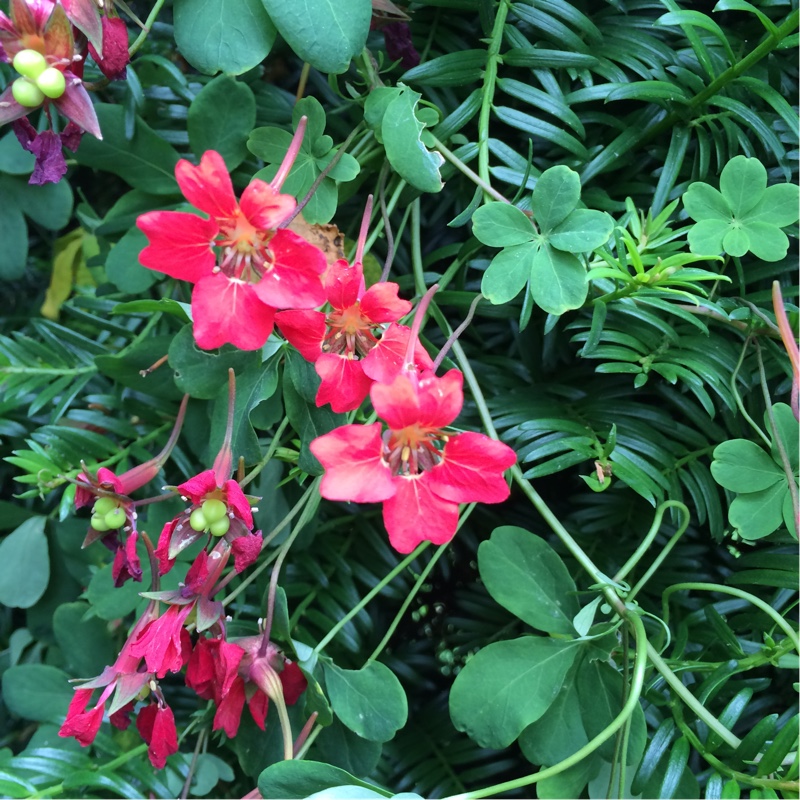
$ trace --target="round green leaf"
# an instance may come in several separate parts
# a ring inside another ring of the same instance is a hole
[[[174,0],[174,33],[176,42],[182,54],[190,64],[203,73],[214,74],[221,71],[231,75],[241,74],[259,64],[269,54],[277,34],[275,27],[260,0]]]
[[[115,587],[112,572],[113,564],[108,564],[93,575],[88,588],[87,597],[97,617],[104,620],[112,620],[121,618],[134,611],[141,600],[138,593],[143,590],[149,585],[150,571],[150,566],[143,544],[139,549],[139,555],[144,578],[141,583],[129,580],[120,587]]]
[[[114,644],[109,634],[108,625],[104,620],[97,618],[83,619],[90,606],[83,602],[75,602],[60,605],[53,616],[53,628],[56,639],[71,671],[76,677],[87,678],[99,675],[106,666],[113,663],[117,654]]]
[[[765,168],[757,158],[749,158],[739,155],[730,160],[723,169],[720,178],[720,191],[734,215],[740,217],[753,208],[761,199],[767,186],[767,173]]]
[[[493,304],[497,305],[509,302],[524,288],[530,277],[532,262],[539,247],[535,244],[530,242],[522,244],[504,248],[492,261],[483,276],[481,286],[482,294]]]
[[[456,729],[466,733],[481,746],[497,749],[509,746],[526,727],[541,717],[554,701],[577,654],[580,646],[573,642],[529,636],[514,640],[490,644],[470,659],[454,681],[450,696],[450,714]]]
[[[258,777],[258,788],[264,800],[277,800],[281,798],[303,798],[332,787],[341,786],[354,786],[377,791],[384,797],[391,797],[391,794],[356,778],[343,770],[328,764],[307,760],[289,760],[276,763],[266,768]]]
[[[785,233],[774,225],[764,222],[752,222],[748,221],[746,226],[749,242],[749,249],[756,257],[769,262],[779,261],[786,257],[789,246],[789,240]]]
[[[575,634],[572,620],[579,610],[575,584],[562,560],[547,542],[537,536],[519,527],[505,526],[494,529],[489,540],[481,543],[478,552],[478,561],[481,578],[490,594],[497,602],[534,628],[550,633]]]
[[[6,606],[16,608],[28,608],[34,605],[44,594],[50,578],[50,565],[47,541],[44,531],[46,517],[36,516],[27,520],[5,537],[0,545],[0,603]]]
[[[370,662],[360,670],[344,670],[331,663],[324,663],[325,681],[332,708],[344,725],[365,739],[377,742],[385,742],[393,738],[397,730],[405,725],[408,712],[406,695],[398,679],[389,668],[378,662]]]
[[[735,492],[755,492],[766,489],[784,478],[783,470],[778,466],[770,455],[754,442],[742,439],[725,441],[714,449],[711,467],[712,476],[723,487]]]
[[[573,253],[582,253],[593,250],[606,243],[612,232],[614,225],[613,219],[605,212],[587,209],[574,209],[568,217],[548,234],[548,242],[557,249]]]
[[[362,51],[366,43],[372,15],[372,5],[370,0],[349,0],[345,3],[334,0],[263,0],[264,5],[278,30],[295,53],[303,60],[322,72],[340,74],[348,69],[351,59]]]
[[[207,150],[215,150],[221,154],[228,169],[232,170],[241,164],[247,155],[247,140],[256,123],[256,102],[253,92],[248,85],[228,75],[220,75],[205,86],[193,100],[189,109],[187,123],[190,144],[196,156],[200,157]]]
[[[416,188],[425,192],[435,193],[441,191],[443,184],[439,170],[445,159],[437,152],[429,152],[420,138],[424,127],[415,114],[416,106],[422,95],[404,87],[401,92],[389,102],[383,115],[382,134],[387,158],[398,174]]]
[[[730,226],[730,220],[714,219],[705,219],[692,226],[687,236],[691,252],[700,255],[716,255],[723,252],[723,239]]]
[[[475,211],[472,218],[474,236],[484,244],[495,247],[504,247],[523,244],[532,240],[534,236],[534,230],[530,220],[521,210],[509,204],[495,202],[483,206]]]
[[[559,165],[545,170],[538,179],[533,194],[531,204],[535,221],[542,232],[550,231],[566,219],[570,212],[575,209],[580,199],[581,189],[580,178],[578,173],[563,165]]]
[[[725,221],[726,227],[732,217],[731,210],[726,200],[720,192],[707,184],[700,182],[690,184],[682,199],[686,210],[690,217],[698,222],[706,220]]]
[[[745,218],[748,224],[756,221],[768,223],[779,228],[794,224],[800,215],[798,208],[800,201],[800,187],[794,184],[781,184],[768,187],[759,201],[753,208],[748,211]]]
[[[772,454],[776,462],[780,463],[780,454],[774,442],[776,438],[780,439],[786,451],[793,472],[797,472],[800,465],[800,426],[790,406],[784,403],[776,403],[773,407],[773,413],[777,430],[773,432],[773,441]]]
[[[106,260],[106,274],[109,280],[117,286],[121,291],[131,294],[137,294],[145,291],[163,276],[159,273],[144,267],[139,263],[139,254],[148,243],[146,235],[136,227],[132,227],[111,250]]]
[[[532,262],[530,289],[533,299],[542,309],[551,314],[560,315],[568,310],[579,308],[585,300],[588,290],[588,283],[584,266],[574,255],[557,250],[545,244],[535,255]]]
[[[789,490],[785,481],[757,492],[738,495],[731,504],[729,511],[729,521],[737,530],[744,539],[752,540],[762,538],[775,531],[782,524],[784,496]]]
[[[11,712],[27,720],[61,722],[73,697],[73,690],[69,682],[69,676],[61,670],[51,666],[38,664],[25,664],[9,668],[2,676],[2,688],[3,700]]]
[[[738,227],[730,227],[724,236],[722,242],[724,251],[730,255],[736,257],[740,257],[746,254],[750,247],[750,239],[746,232],[742,228]]]

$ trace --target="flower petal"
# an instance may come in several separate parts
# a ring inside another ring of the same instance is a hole
[[[179,160],[175,168],[175,176],[182,192],[192,205],[216,219],[228,220],[236,215],[238,208],[230,176],[222,156],[214,150],[205,151],[197,167],[184,159]]]
[[[235,572],[238,574],[255,562],[260,554],[262,547],[263,538],[261,532],[258,531],[254,533],[236,537],[232,542],[231,547],[234,559]]]
[[[451,424],[457,417],[463,405],[463,375],[458,369],[452,369],[439,379],[431,372],[424,373],[420,376],[418,386],[420,410],[420,423],[423,427],[434,428],[442,428]]]
[[[363,314],[373,322],[378,323],[394,322],[411,311],[412,305],[409,301],[398,298],[398,285],[392,282],[376,283],[368,289],[361,299],[361,309]]]
[[[299,236],[287,230],[278,230],[268,244],[274,260],[271,267],[254,287],[262,302],[275,308],[312,308],[322,305],[326,299],[325,291],[320,277],[327,267],[325,255],[316,247],[307,242]]]
[[[363,361],[364,372],[371,378],[381,383],[391,383],[402,370],[406,354],[410,332],[408,327],[393,323],[384,333],[378,343],[367,355]],[[418,370],[422,371],[432,369],[433,363],[430,357],[418,340],[415,346],[415,364]]]
[[[202,278],[211,274],[216,262],[212,244],[219,230],[216,222],[186,212],[154,211],[139,215],[136,226],[149,238],[149,245],[140,252],[139,261],[144,266],[175,278],[195,283]]]
[[[322,345],[327,329],[324,313],[310,310],[287,310],[275,313],[275,322],[283,335],[300,353],[307,361],[315,362],[322,352]]]
[[[60,3],[56,3],[53,7],[45,27],[43,36],[45,53],[47,57],[51,59],[50,64],[64,60],[71,62],[74,52],[74,43],[71,24],[64,9]]]
[[[364,374],[362,362],[343,355],[324,353],[315,361],[315,370],[322,380],[315,399],[318,407],[329,403],[334,413],[341,413],[357,409],[367,396],[373,381]]]
[[[84,130],[97,138],[102,140],[102,135],[99,123],[94,107],[87,91],[79,80],[67,72],[65,76],[67,81],[64,94],[59,98],[52,101],[61,114]]]
[[[253,521],[251,507],[245,495],[237,481],[231,479],[226,481],[224,487],[226,491],[227,505],[249,528],[253,528]]]
[[[345,259],[338,259],[328,269],[324,277],[324,282],[329,302],[333,308],[341,310],[354,305],[364,292],[365,287],[363,275],[363,268],[361,264],[357,263],[351,266]]]
[[[348,424],[313,440],[310,445],[310,450],[326,470],[320,485],[320,495],[330,500],[361,502],[379,502],[392,496],[396,490],[389,468],[382,459],[381,423],[377,422],[370,425]]]
[[[422,541],[429,541],[436,545],[440,545],[450,541],[456,532],[458,517],[458,505],[444,500],[432,492],[426,479],[428,475],[424,473],[416,476],[399,476],[394,479],[397,493],[383,504],[383,518],[391,544],[399,553],[411,553]]]
[[[19,119],[34,111],[32,109],[21,106],[13,97],[13,88],[10,83],[5,90],[0,95],[0,125],[5,124]]]
[[[241,211],[250,223],[256,228],[263,231],[276,229],[287,218],[292,214],[297,204],[295,198],[289,195],[279,193],[268,183],[255,178],[245,189],[241,197],[240,204]]]
[[[124,26],[124,22],[117,17],[100,17],[98,6],[93,0],[61,0],[61,4],[64,8],[69,19],[88,39],[90,49],[94,49],[100,54],[105,52],[107,56],[108,40],[104,35],[106,31],[106,23],[119,22]],[[127,33],[125,39],[127,52]]]
[[[442,453],[442,461],[428,473],[428,485],[440,498],[458,503],[480,502],[485,503],[496,503],[504,501],[509,496],[509,487],[502,474],[516,462],[516,455],[513,449],[504,444],[479,433],[467,432],[450,437]]]
[[[252,285],[239,280],[229,279],[220,273],[202,279],[196,284],[192,296],[192,306],[195,340],[201,349],[215,349],[228,342],[242,350],[258,350],[265,344],[273,328],[274,309],[264,304],[254,290]]]
[[[104,16],[102,20],[102,54],[90,41],[89,51],[103,73],[109,80],[120,80],[126,78],[126,69],[129,62],[128,37],[128,32],[126,24],[121,18]],[[96,8],[93,2],[89,0],[89,5]]]
[[[215,491],[220,487],[217,486],[215,474],[213,470],[206,470],[177,486],[178,491],[183,495],[190,498],[193,504],[199,505],[203,502],[205,495]]]
[[[298,665],[287,660],[283,670],[278,674],[282,685],[284,695],[284,699],[287,705],[294,705],[298,700],[307,687],[307,680]]]
[[[416,387],[409,376],[405,374],[398,374],[390,384],[374,383],[370,391],[370,397],[377,414],[384,419],[392,430],[399,430],[417,423],[420,415],[418,394]]]
[[[224,730],[228,738],[234,738],[238,731],[245,700],[245,691],[244,682],[238,675],[228,692],[222,699],[218,706],[213,723],[213,730]]]

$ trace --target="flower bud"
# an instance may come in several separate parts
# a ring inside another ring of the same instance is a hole
[[[35,50],[27,49],[19,52],[14,56],[12,64],[15,70],[24,77],[34,80],[40,76],[47,68],[47,64],[43,55]]]
[[[64,95],[66,88],[66,80],[63,72],[54,67],[49,67],[43,71],[41,75],[36,80],[36,85],[42,92],[47,97],[51,99],[57,99]]]
[[[40,88],[26,78],[22,77],[14,81],[12,85],[12,94],[17,103],[26,108],[34,108],[40,106],[46,97]]]

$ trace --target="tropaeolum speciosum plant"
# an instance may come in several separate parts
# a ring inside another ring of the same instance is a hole
[[[683,4],[474,1],[178,0],[129,5],[122,0],[0,0],[0,277],[5,283],[0,338],[0,425],[6,493],[0,503],[0,794],[10,797],[368,797],[797,798],[800,794],[797,699],[799,486],[797,219],[797,9],[790,3],[718,2],[713,11]]]

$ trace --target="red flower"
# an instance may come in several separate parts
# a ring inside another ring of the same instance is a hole
[[[156,674],[158,678],[163,678],[167,672],[179,672],[188,659],[191,651],[191,644],[188,634],[183,627],[187,617],[194,607],[194,602],[184,605],[170,605],[165,613],[145,627],[131,645],[130,651],[133,656],[144,658],[148,671]]]
[[[509,490],[502,473],[516,462],[516,456],[511,448],[482,434],[474,433],[446,434],[443,429],[456,419],[463,405],[462,374],[453,368],[440,379],[430,372],[419,376],[409,372],[399,375],[390,385],[375,383],[370,392],[372,402],[379,416],[387,422],[389,430],[383,433],[380,422],[369,425],[346,425],[314,440],[310,449],[326,470],[320,489],[322,496],[330,500],[362,502],[383,502],[383,516],[392,546],[400,553],[409,553],[425,539],[439,545],[451,540],[456,531],[459,503],[498,503],[508,498]]]
[[[164,769],[168,756],[178,752],[177,733],[173,713],[169,706],[157,702],[148,705],[140,711],[137,720],[137,728],[144,741],[149,745],[148,754],[152,765],[157,769]]]
[[[315,400],[318,407],[328,403],[336,414],[352,410],[361,405],[374,381],[389,382],[400,372],[411,332],[408,328],[394,324],[381,336],[385,323],[394,323],[411,310],[411,303],[398,297],[398,285],[391,282],[378,283],[365,290],[362,263],[357,260],[352,266],[342,259],[333,264],[325,275],[325,288],[331,312],[289,310],[277,313],[275,320],[284,336],[309,361],[314,362],[316,371],[322,380]],[[432,363],[426,351],[417,344],[416,359],[420,369],[431,369]]]
[[[70,704],[65,721],[59,731],[59,735],[63,737],[73,736],[84,748],[94,741],[102,721],[105,707],[101,703],[89,711],[85,711],[93,693],[93,689],[77,689]]]
[[[146,267],[195,284],[192,305],[195,339],[200,347],[210,350],[228,342],[244,350],[260,349],[271,333],[275,308],[312,308],[323,303],[326,297],[319,277],[326,268],[326,259],[321,251],[290,231],[276,229],[295,209],[295,198],[277,193],[277,178],[270,184],[257,179],[250,182],[237,203],[229,174],[221,156],[214,151],[207,151],[197,167],[182,159],[176,166],[176,179],[184,195],[195,207],[209,215],[208,220],[186,212],[156,211],[139,216],[137,224],[151,242],[140,254],[140,261]],[[220,251],[219,264],[214,248]]]

